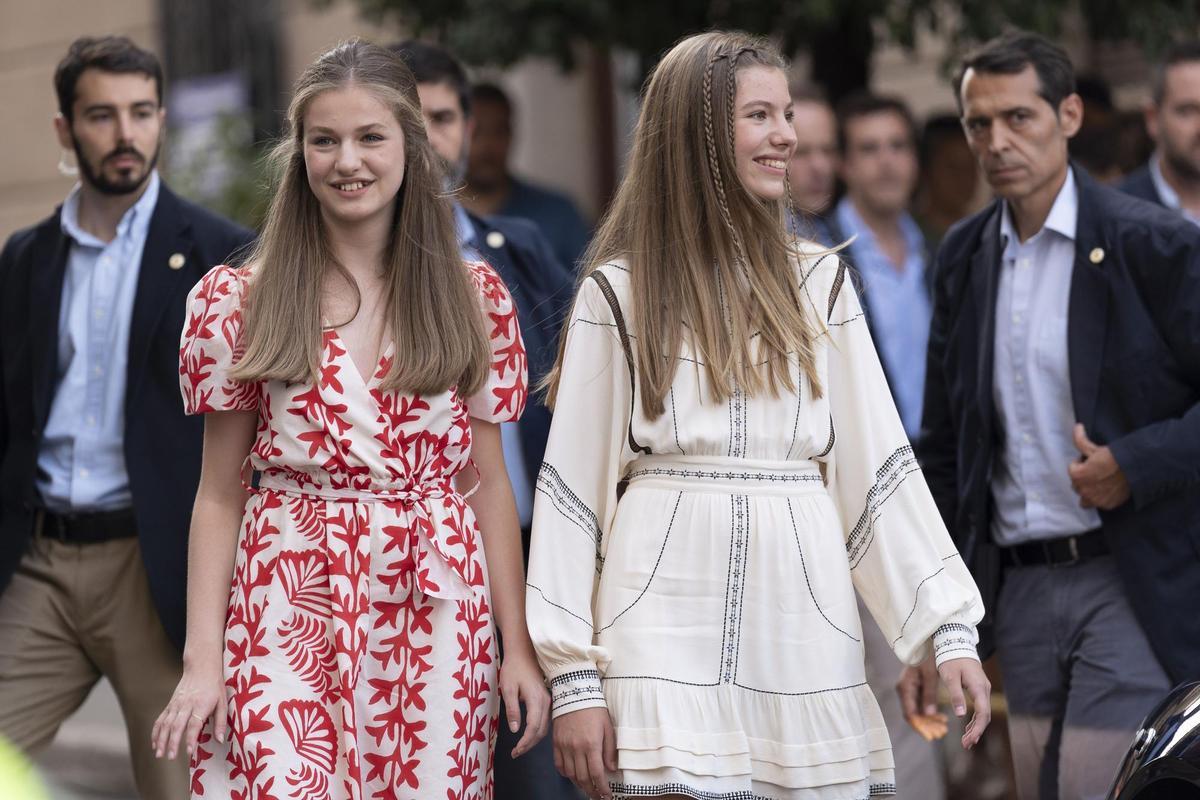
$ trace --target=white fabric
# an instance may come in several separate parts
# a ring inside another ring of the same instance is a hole
[[[663,416],[649,421],[631,400],[631,383],[612,313],[594,279],[584,281],[566,337],[566,355],[545,462],[537,486],[527,601],[529,627],[543,668],[551,679],[555,716],[586,707],[608,706],[616,728],[619,770],[609,778],[618,798],[675,792],[693,797],[852,800],[894,792],[892,758],[883,721],[864,674],[862,635],[854,591],[858,591],[901,661],[915,663],[927,655],[936,629],[942,658],[973,657],[974,625],[983,615],[979,594],[950,540],[907,442],[851,284],[834,255],[801,264],[806,306],[826,330],[817,341],[822,397],[801,377],[799,393],[712,400],[691,348],[685,345]],[[618,263],[601,268],[615,289],[633,338],[628,271]],[[634,438],[655,455],[635,454],[627,440],[630,409]],[[618,482],[629,480],[618,502]]]

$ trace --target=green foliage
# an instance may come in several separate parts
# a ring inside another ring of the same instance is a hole
[[[1200,24],[1200,11],[1195,0],[1025,0],[353,0],[368,19],[395,22],[418,35],[435,37],[471,63],[507,66],[529,55],[551,57],[567,68],[573,67],[576,48],[581,43],[632,50],[648,64],[682,35],[710,28],[736,28],[775,36],[788,53],[826,37],[848,19],[869,19],[892,40],[911,47],[917,30],[926,25],[948,38],[956,49],[990,37],[1012,25],[1052,35],[1059,34],[1065,14],[1079,7],[1092,36],[1102,39],[1133,39],[1155,53],[1176,36],[1195,34]],[[314,0],[326,6],[334,0]]]
[[[215,125],[211,139],[202,147],[179,148],[178,136],[169,141],[168,152],[170,156],[166,171],[172,187],[183,196],[252,229],[257,229],[265,216],[270,197],[270,175],[265,156],[267,144],[253,144],[247,118],[236,115],[224,115]]]

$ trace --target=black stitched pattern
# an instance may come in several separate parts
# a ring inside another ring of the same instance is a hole
[[[602,563],[600,552],[602,539],[602,531],[595,513],[569,486],[555,467],[548,462],[544,462],[539,472],[536,483],[536,490],[548,498],[555,509],[593,540],[597,562]]]
[[[552,679],[550,683],[551,687],[573,682],[577,680],[583,680],[592,679],[598,682],[601,678],[598,670],[592,669],[586,669],[582,670],[577,670],[562,674]]]
[[[629,605],[615,616],[611,622],[595,631],[596,635],[616,625],[617,620],[636,605],[647,592],[657,572],[671,534],[682,497],[683,491],[677,493],[677,499],[657,558],[649,578],[639,594]]]
[[[827,317],[827,322],[831,317],[838,297],[844,283],[846,266],[844,262],[839,259],[838,269],[831,288],[828,302]]]
[[[928,576],[921,581],[914,592],[914,601],[913,606],[906,618],[900,629],[899,634],[892,642],[893,647],[903,636],[905,628],[915,612],[917,607],[917,600],[920,590],[928,581],[944,572],[946,567],[941,567],[934,573]]]
[[[573,670],[556,677],[551,681],[552,709],[557,711],[569,706],[591,701],[604,701],[599,672],[594,669]]]
[[[694,478],[712,480],[734,480],[779,483],[796,483],[807,482],[822,483],[819,473],[775,473],[706,469],[681,469],[665,468],[645,468],[632,471],[627,477],[631,480],[639,477],[656,476]]]
[[[855,642],[862,641],[841,628],[830,620],[820,605],[813,590],[807,569],[803,551],[800,541],[790,497],[786,502],[802,567],[809,593],[814,605],[822,617],[833,628]]]
[[[590,632],[593,627],[593,623],[563,606],[547,598],[541,587],[526,582],[527,588],[532,589],[538,593],[547,604],[562,611],[574,619],[586,625]]]
[[[910,445],[904,445],[893,452],[876,472],[876,482],[867,493],[862,514],[847,539],[846,546],[851,567],[856,568],[868,550],[873,537],[874,523],[880,508],[902,483],[909,474],[919,471],[919,466]]]
[[[822,458],[828,455],[831,451],[835,442],[835,429],[832,416],[830,413],[829,420],[829,437],[825,449],[815,457],[818,458]]]
[[[749,536],[748,515],[748,498],[743,495],[731,495],[733,514],[731,567],[728,580],[725,613],[725,626],[729,633],[725,640],[722,654],[721,683],[732,683],[736,676],[738,653],[740,646],[741,618]]]
[[[673,383],[669,391],[669,396],[671,407],[672,422],[674,433],[675,443],[677,448],[682,455],[687,455],[680,444],[678,426],[678,418],[676,410],[674,395],[674,388]]]

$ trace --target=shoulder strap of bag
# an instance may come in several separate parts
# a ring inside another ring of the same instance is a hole
[[[633,451],[648,454],[652,453],[651,448],[640,445],[636,440],[632,431],[632,423],[636,406],[636,393],[637,385],[633,352],[622,311],[614,290],[606,276],[600,270],[594,270],[589,276],[598,285],[610,308],[618,331],[629,374],[631,391],[629,422],[627,433],[629,445]]]

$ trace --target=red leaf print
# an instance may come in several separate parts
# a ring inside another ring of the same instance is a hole
[[[320,697],[326,702],[331,703],[337,699],[339,690],[334,677],[336,673],[336,658],[329,632],[328,618],[321,618],[297,612],[281,625],[277,632],[283,643],[283,649],[293,672]]]
[[[298,532],[306,539],[315,544],[321,543],[324,538],[324,528],[323,503],[318,500],[313,500],[306,497],[292,497],[288,503],[289,514]]]
[[[288,784],[295,788],[288,795],[296,800],[330,800],[328,775],[308,764],[301,764],[299,768],[290,770],[287,779]]]
[[[281,551],[276,566],[281,585],[290,604],[321,617],[329,618],[331,604],[330,597],[330,589],[326,562],[319,550],[302,551]]]
[[[333,773],[337,752],[337,743],[335,730],[331,718],[323,706],[317,702],[290,700],[279,704],[278,714],[284,728],[297,752],[307,760],[329,773]]]

